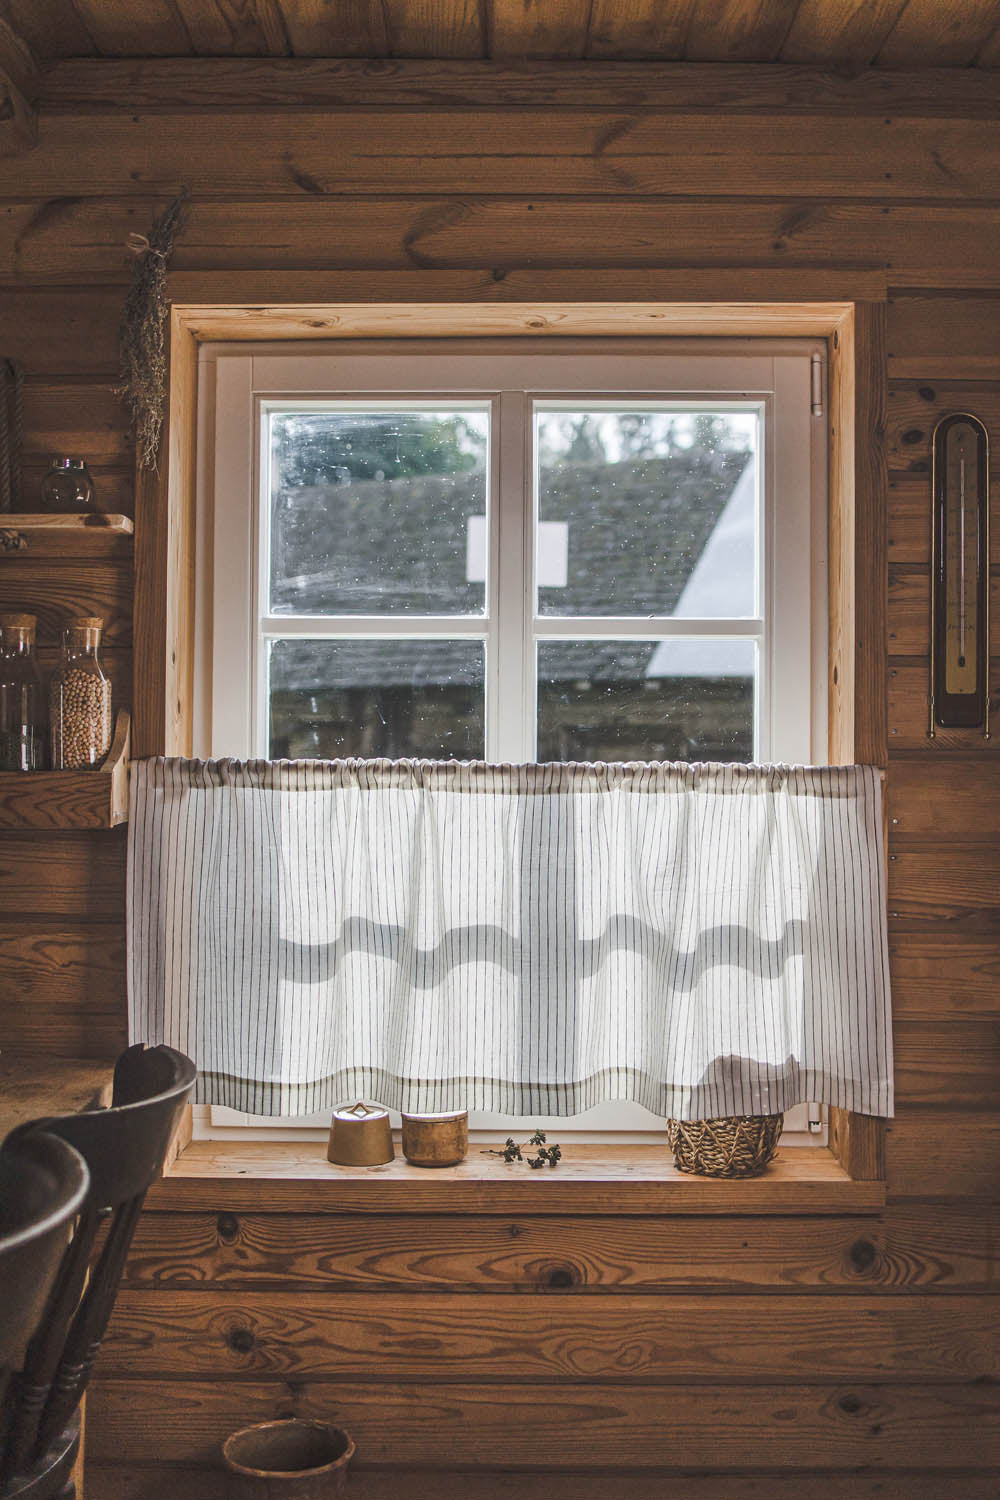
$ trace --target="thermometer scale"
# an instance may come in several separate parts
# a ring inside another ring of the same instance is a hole
[[[982,422],[965,412],[944,417],[935,427],[933,442],[932,588],[930,737],[934,737],[937,727],[983,727],[984,736],[989,738],[989,452],[988,435]]]

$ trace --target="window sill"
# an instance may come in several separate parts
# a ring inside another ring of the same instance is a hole
[[[746,1180],[705,1179],[677,1172],[664,1146],[575,1146],[555,1171],[509,1165],[474,1146],[465,1162],[448,1169],[413,1168],[400,1156],[386,1166],[370,1168],[341,1167],[327,1163],[322,1142],[236,1142],[198,1141],[185,1148],[149,1194],[148,1208],[164,1211],[258,1210],[275,1212],[545,1214],[837,1214],[878,1213],[886,1202],[883,1182],[853,1180],[825,1147],[785,1150],[762,1177]]]

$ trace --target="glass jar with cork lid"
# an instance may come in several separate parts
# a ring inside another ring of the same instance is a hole
[[[30,614],[0,613],[0,771],[32,771],[44,769],[46,760],[47,714],[42,682],[35,655],[36,616]]]
[[[49,701],[53,769],[76,770],[97,767],[108,753],[112,737],[111,686],[101,667],[98,655],[103,625],[101,617],[81,617],[70,619],[63,633],[62,659],[50,682]]]

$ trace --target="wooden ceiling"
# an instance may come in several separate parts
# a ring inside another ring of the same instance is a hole
[[[1000,67],[1000,0],[0,0],[0,17],[25,42],[39,63],[66,57],[258,56],[504,59],[650,59],[716,62],[782,62],[844,68]]]

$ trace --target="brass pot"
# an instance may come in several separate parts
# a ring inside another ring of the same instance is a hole
[[[341,1108],[333,1112],[327,1154],[328,1160],[336,1164],[354,1166],[374,1166],[387,1164],[395,1159],[388,1111],[380,1106],[368,1106],[359,1101],[355,1106]]]
[[[424,1167],[441,1167],[455,1165],[464,1159],[468,1150],[468,1111],[459,1111],[422,1115],[402,1115],[402,1146],[405,1157],[413,1165]]]

